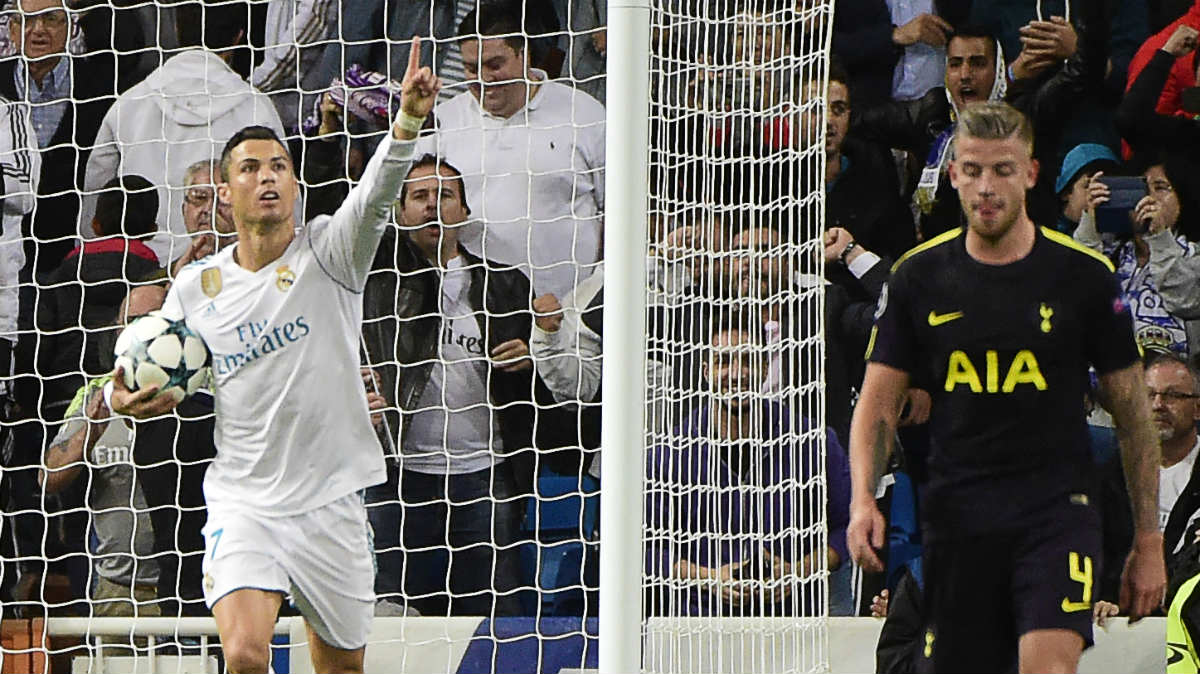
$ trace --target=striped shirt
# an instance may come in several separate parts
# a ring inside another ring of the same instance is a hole
[[[45,77],[40,87],[32,78],[27,76],[28,68],[24,61],[20,60],[14,71],[14,80],[19,97],[31,103],[31,119],[40,149],[48,147],[66,112],[70,95],[70,68],[67,57],[60,57],[58,63]],[[26,81],[27,77],[31,86],[26,91]]]
[[[445,84],[439,95],[439,103],[447,101],[466,89],[465,83],[466,77],[461,51],[457,38],[452,38],[444,41],[440,40],[436,41],[436,49],[445,53],[441,62],[441,70],[438,74]],[[475,10],[477,6],[477,0],[455,0],[455,14],[454,25],[456,29],[471,11]]]

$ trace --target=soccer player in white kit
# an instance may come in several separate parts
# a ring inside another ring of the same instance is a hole
[[[268,672],[273,627],[284,595],[290,594],[305,619],[315,672],[360,672],[375,600],[373,546],[360,490],[385,480],[384,460],[370,423],[358,356],[363,287],[394,202],[412,161],[417,133],[435,101],[441,83],[427,67],[420,67],[418,39],[414,38],[402,87],[401,114],[367,166],[360,181],[333,216],[318,218],[297,233],[293,216],[298,187],[288,150],[267,128],[247,127],[230,139],[223,152],[218,197],[231,205],[238,243],[181,270],[162,309],[167,318],[182,319],[206,341],[213,358],[217,457],[207,471],[204,486],[207,510],[204,594],[217,622],[228,669],[237,672]],[[112,393],[112,409],[139,419],[167,413],[177,403],[168,396],[154,397],[155,388],[131,392],[119,382]]]

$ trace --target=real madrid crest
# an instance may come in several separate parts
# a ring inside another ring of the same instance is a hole
[[[276,287],[282,292],[287,292],[295,282],[295,275],[288,265],[283,265],[276,269]]]
[[[201,274],[201,283],[203,292],[210,298],[215,298],[222,289],[222,279],[221,272],[219,268],[214,267],[203,270]]]

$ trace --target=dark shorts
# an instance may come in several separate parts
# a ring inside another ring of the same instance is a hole
[[[1023,530],[960,540],[943,540],[926,545],[924,553],[926,628],[918,646],[918,672],[1016,672],[1018,637],[1034,630],[1065,629],[1081,634],[1086,648],[1092,644],[1092,600],[1100,574],[1100,521],[1092,506],[1074,504],[1055,508]]]

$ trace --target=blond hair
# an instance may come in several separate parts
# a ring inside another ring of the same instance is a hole
[[[1008,104],[1001,102],[982,102],[967,106],[959,113],[955,134],[955,141],[964,136],[987,140],[1005,140],[1015,136],[1025,144],[1032,156],[1034,137],[1032,125],[1025,114]]]

